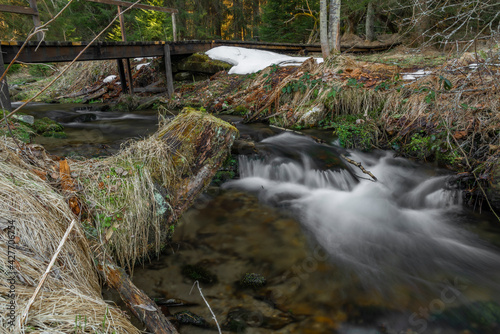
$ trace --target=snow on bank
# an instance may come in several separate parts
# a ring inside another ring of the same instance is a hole
[[[402,75],[402,80],[415,80],[424,76],[426,76],[432,73],[431,71],[419,70],[418,71],[409,73],[401,73]]]
[[[311,57],[294,57],[267,51],[238,47],[221,46],[207,51],[206,54],[212,59],[227,62],[233,66],[228,73],[231,74],[248,74],[257,72],[267,67],[275,64],[281,66],[298,66]],[[317,63],[323,62],[323,58],[315,58]]]
[[[115,80],[118,77],[115,75],[109,75],[111,76],[107,76],[104,80],[103,78],[103,83],[109,83]]]

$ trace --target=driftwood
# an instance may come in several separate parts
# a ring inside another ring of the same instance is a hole
[[[361,163],[355,161],[346,157],[345,155],[341,154],[341,157],[349,163],[357,167],[364,173],[368,175],[373,178],[374,181],[378,181],[378,180],[371,172],[366,170]]]

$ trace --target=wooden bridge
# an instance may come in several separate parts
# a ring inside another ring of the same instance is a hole
[[[3,64],[8,64],[17,56],[16,61],[24,63],[36,63],[69,62],[78,57],[78,61],[91,61],[117,59],[120,78],[122,84],[123,92],[127,91],[126,78],[122,59],[145,57],[164,57],[167,80],[167,91],[170,96],[173,92],[173,79],[171,65],[171,61],[199,52],[203,52],[218,46],[233,46],[272,51],[280,53],[292,54],[296,53],[305,54],[322,52],[320,45],[295,44],[240,41],[216,40],[212,41],[151,42],[97,42],[93,44],[69,42],[29,42],[22,48],[23,42],[0,42],[0,78],[5,70]],[[360,46],[354,47],[342,47],[342,51],[357,52],[366,52],[384,50],[391,46],[385,45],[377,47]],[[2,104],[9,109],[10,103],[8,92],[4,84],[4,89],[0,96]],[[129,67],[126,72],[131,73]],[[130,86],[128,91],[133,92]]]

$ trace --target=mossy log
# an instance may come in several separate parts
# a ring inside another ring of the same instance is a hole
[[[83,181],[83,193],[82,200],[101,204],[93,208],[94,225],[101,236],[105,235],[105,241],[99,254],[112,254],[119,263],[132,269],[135,262],[141,260],[154,250],[158,251],[167,242],[176,221],[210,182],[230,151],[232,145],[238,134],[237,129],[209,114],[186,108],[182,113],[171,121],[161,126],[159,131],[149,138],[131,145],[120,153],[93,166],[91,170],[81,169]],[[102,266],[100,270],[109,286],[115,288],[134,314],[143,321],[149,330],[155,333],[176,333],[175,329],[164,317],[154,302],[133,285],[125,271],[114,264],[110,258],[99,259]],[[116,217],[116,212],[124,212],[120,217]],[[103,219],[112,217],[103,223]]]

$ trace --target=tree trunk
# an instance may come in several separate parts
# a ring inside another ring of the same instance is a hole
[[[330,0],[330,7],[329,32],[330,30],[329,39],[329,47],[331,53],[340,53],[340,12],[341,0]]]
[[[428,29],[429,25],[429,16],[428,9],[427,0],[416,0],[414,11],[414,15],[416,22],[416,31],[418,36],[418,40],[421,44],[425,42],[425,34]]]
[[[375,39],[374,23],[375,13],[373,4],[373,0],[368,3],[366,18],[366,40],[370,42],[374,41]]]
[[[327,0],[320,0],[320,40],[323,58],[327,58],[330,52],[328,37],[328,23],[327,16]]]

